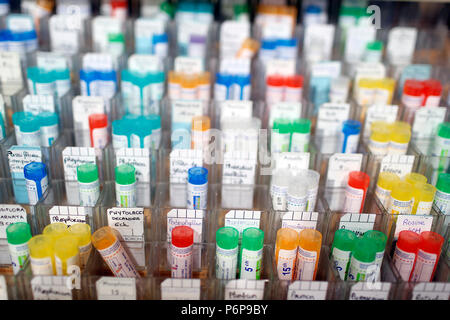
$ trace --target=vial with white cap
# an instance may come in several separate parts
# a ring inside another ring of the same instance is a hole
[[[20,134],[21,138],[21,144],[29,146],[41,146],[40,129],[40,122],[38,118],[34,115],[30,115],[25,117],[19,121]]]
[[[81,165],[77,167],[77,174],[78,186],[79,192],[80,206],[95,206],[100,194],[100,185],[98,175],[97,165],[92,163],[87,163]]]
[[[329,95],[330,102],[335,103],[344,103],[347,101],[349,89],[350,87],[350,79],[346,77],[342,76],[332,79],[331,84]]]
[[[341,153],[356,153],[358,146],[361,127],[361,122],[354,120],[347,120],[344,121],[341,133],[341,147],[342,145]]]
[[[126,164],[122,164],[115,168],[115,180],[116,202],[116,206],[121,207],[136,207],[136,182],[135,167],[131,165]]]
[[[295,176],[289,179],[289,183],[287,195],[287,211],[298,211],[302,212],[306,210],[307,206],[308,198],[308,190],[307,186],[305,182],[307,178],[306,177],[306,171],[302,171],[302,172]]]
[[[276,170],[272,177],[270,192],[272,199],[273,209],[279,211],[286,211],[286,202],[287,194],[289,183],[289,179],[292,175],[291,171],[287,169],[283,168]]]
[[[50,147],[53,143],[59,136],[58,121],[58,115],[53,112],[41,112],[38,116],[40,123],[40,131],[41,145],[43,146]]]
[[[306,174],[307,176],[307,206],[305,210],[305,211],[310,212],[314,211],[316,204],[319,185],[320,175],[317,171],[312,170],[308,169]]]
[[[203,167],[193,167],[188,170],[187,197],[187,209],[205,210],[207,206],[208,177],[208,170]]]
[[[43,195],[46,191],[48,186],[48,178],[46,170],[46,165],[41,162],[32,162],[24,166],[24,175],[26,182],[26,186],[28,195],[29,203],[30,205],[34,205],[41,199]]]

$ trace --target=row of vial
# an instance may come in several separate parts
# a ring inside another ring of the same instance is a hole
[[[168,95],[169,99],[176,100],[198,100],[209,101],[211,92],[211,82],[210,73],[206,72],[195,74],[188,74],[172,71],[170,71],[168,77]]]

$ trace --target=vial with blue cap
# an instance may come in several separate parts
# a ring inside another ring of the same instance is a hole
[[[290,39],[278,39],[277,41],[277,45],[276,49],[277,53],[277,58],[282,59],[296,59],[297,57],[297,40],[294,38]]]
[[[157,56],[162,57],[166,57],[168,54],[168,37],[167,33],[162,33],[164,34],[154,34],[152,38],[152,53]]]
[[[232,76],[227,74],[220,73],[216,73],[216,81],[214,87],[214,99],[217,101],[224,101],[230,98],[230,91],[232,83]]]
[[[188,170],[187,191],[187,209],[204,210],[207,208],[208,179],[208,170],[203,167],[193,167]]]
[[[361,126],[361,122],[354,120],[348,120],[344,121],[341,133],[341,147],[342,145],[341,153],[356,153],[357,151],[359,141]]]
[[[38,116],[40,123],[40,137],[42,146],[50,147],[53,143],[59,136],[58,122],[58,115],[53,112],[41,112]]]
[[[32,162],[24,166],[24,174],[28,196],[29,204],[34,205],[41,199],[43,195],[46,191],[48,187],[48,178],[45,164],[41,162]]]
[[[263,40],[261,44],[261,47],[259,53],[259,58],[264,62],[269,61],[267,60],[275,59],[277,55],[277,51],[276,48],[277,44],[277,40]]]
[[[233,86],[233,99],[236,100],[250,100],[251,90],[251,79],[250,75],[237,75],[235,78],[235,82]]]
[[[34,146],[40,146],[41,142],[40,123],[39,118],[33,115],[28,115],[23,118],[19,121],[19,125],[21,141],[21,145]]]

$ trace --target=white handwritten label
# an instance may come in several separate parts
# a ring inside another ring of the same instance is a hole
[[[163,71],[163,64],[160,57],[155,55],[139,54],[132,54],[128,60],[128,68],[132,71],[143,73],[147,73],[154,72]],[[139,20],[141,19],[136,19]]]
[[[236,210],[232,210],[225,214],[225,219],[224,226],[230,226],[236,228],[239,232],[239,237],[242,238],[242,234],[245,229],[252,227],[259,228],[260,225],[261,213],[260,211],[254,211]]]
[[[6,232],[6,228],[11,224],[18,222],[27,222],[27,213],[25,209],[21,206],[16,204],[0,204],[0,239],[7,239]]]
[[[18,52],[0,51],[0,82],[3,86],[7,87],[7,85],[15,84],[14,90],[20,89],[22,85],[22,76],[20,56]],[[4,95],[8,93],[3,92]]]
[[[414,120],[412,128],[412,137],[415,139],[425,139],[435,137],[437,132],[437,128],[440,123],[444,122],[447,109],[446,107],[427,107],[425,108],[421,108],[416,111],[414,116]]]
[[[226,152],[224,155],[224,160],[222,174],[222,183],[236,185],[236,184],[253,185],[255,182],[255,176],[257,156],[256,153],[252,153],[236,151],[237,152],[231,151],[233,152]]]
[[[203,162],[202,157],[202,150],[198,149],[188,149],[184,150],[172,150],[170,154],[170,183],[186,183],[189,169],[196,166],[202,166]]]
[[[8,151],[8,158],[10,171],[13,178],[19,179],[23,179],[24,175],[23,170],[24,170],[24,166],[31,162],[42,162],[42,153],[40,147],[16,146],[12,146]]]
[[[350,293],[349,300],[388,300],[389,293],[391,288],[391,283],[383,282],[356,282],[352,287]]]
[[[108,224],[111,227],[117,230],[121,235],[125,241],[144,241],[144,208],[111,208],[107,210]]]
[[[199,100],[172,100],[172,123],[187,123],[191,124],[193,117],[197,116],[201,116],[203,113],[203,101]]]
[[[84,130],[89,129],[89,121],[88,119],[91,114],[101,114],[105,113],[104,99],[103,97],[87,96],[78,96],[73,99],[72,104],[73,115],[74,127],[75,130]]]
[[[328,286],[328,282],[324,281],[294,281],[289,285],[288,289],[287,300],[325,300],[327,292]]]
[[[406,65],[410,64],[412,59],[416,44],[417,32],[417,28],[405,27],[393,27],[389,32],[386,53],[389,62],[395,65]]]
[[[310,157],[310,153],[290,152],[283,152],[274,154],[275,158],[275,170],[282,169],[287,169],[291,170],[293,174],[295,174],[303,170],[307,170],[309,167]]]
[[[95,148],[77,147],[66,147],[62,153],[63,159],[64,175],[66,181],[77,181],[77,167],[83,164],[91,163],[96,165],[96,157]]]
[[[375,121],[384,121],[390,123],[394,122],[396,120],[398,111],[398,105],[370,105],[367,109],[364,130],[364,137],[369,137],[370,135],[371,124]]]
[[[362,236],[366,232],[373,229],[375,222],[376,218],[376,214],[367,214],[363,213],[359,214],[348,213],[343,215],[340,219],[339,225],[339,229],[344,229],[349,230],[355,232],[358,236]]]
[[[42,112],[55,112],[54,98],[52,96],[48,95],[26,95],[24,99],[23,100],[23,108],[25,112],[29,112],[35,115],[37,115]]]
[[[450,283],[437,282],[433,283],[426,283],[422,282],[424,283],[419,283],[415,285],[413,291],[412,300],[446,300],[450,299]]]
[[[397,174],[403,180],[404,176],[412,171],[415,158],[415,156],[411,155],[387,155],[382,159],[380,167],[380,172],[391,172]]]
[[[161,284],[161,300],[200,300],[200,279],[169,279],[164,280]]]
[[[179,72],[187,74],[197,74],[203,72],[204,70],[203,62],[201,58],[187,57],[182,57],[180,56],[175,58],[174,64],[175,68],[175,72]]]
[[[424,231],[431,231],[432,224],[433,220],[433,216],[429,216],[407,215],[398,215],[397,218],[395,231],[394,235],[394,239],[397,239],[400,232],[404,230],[414,231],[418,234]]]
[[[253,105],[253,101],[243,101],[227,100],[220,103],[220,119],[221,123],[225,118],[234,118],[249,119],[252,117]]]
[[[318,212],[303,212],[298,211],[294,212],[287,212],[283,214],[282,219],[281,228],[290,228],[295,230],[300,233],[301,230],[306,229],[316,229],[318,218]]]
[[[33,297],[34,300],[72,300],[72,292],[68,284],[71,279],[67,276],[35,276],[31,281],[31,285]]]
[[[350,109],[350,105],[345,103],[343,104],[325,103],[319,107],[317,122],[317,135],[324,136],[329,136],[336,135],[341,129],[342,123],[349,118]]]
[[[328,167],[326,183],[326,187],[336,188],[337,187],[344,187],[347,185],[347,181],[349,172],[354,171],[358,171],[361,169],[363,154],[346,154],[338,153],[332,155],[329,160]]]
[[[329,62],[324,62],[314,63],[311,68],[311,78],[322,77],[328,77],[333,79],[339,77],[341,73],[341,69],[342,63],[339,61],[327,61]]]
[[[293,59],[272,59],[267,61],[266,66],[266,78],[267,76],[276,75],[287,76],[291,76],[295,74],[296,61]]]
[[[89,213],[88,209],[84,207],[68,206],[53,206],[49,211],[50,223],[64,223],[68,226],[78,223],[86,223],[87,221],[86,217]]]
[[[104,276],[97,280],[96,282],[97,300],[136,300],[136,278],[126,278],[108,277]]]
[[[278,102],[271,104],[270,108],[269,127],[273,127],[273,123],[275,119],[280,118],[288,119],[292,121],[300,118],[302,113],[302,104],[299,102]]]
[[[123,148],[115,151],[116,153],[116,165],[129,164],[134,166],[136,170],[136,182],[150,183],[150,150],[142,148]]]
[[[226,285],[225,290],[225,300],[262,300],[264,296],[264,291],[266,280],[257,280],[239,279],[230,280]]]
[[[187,226],[191,227],[194,231],[194,243],[201,243],[202,241],[204,211],[202,210],[176,209],[172,209],[167,215],[167,241],[170,242],[173,228],[180,226]]]

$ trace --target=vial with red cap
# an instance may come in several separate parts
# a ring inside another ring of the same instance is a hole
[[[415,282],[428,282],[432,280],[438,263],[444,241],[444,238],[440,235],[434,232],[430,231],[425,231],[420,234],[420,240],[418,246],[416,261],[414,267],[414,269],[411,276],[410,281]]]
[[[414,116],[416,110],[422,106],[424,98],[424,86],[422,81],[411,79],[405,81],[403,89],[403,93],[401,98],[401,102],[405,108],[404,111],[403,120],[409,123],[412,123]]]
[[[441,83],[437,80],[433,79],[431,79],[423,81],[424,91],[424,98],[423,105],[427,107],[438,107],[440,102],[442,91],[442,87]]]
[[[345,191],[345,196],[344,203],[343,212],[350,213],[361,213],[363,209],[367,191],[370,183],[370,177],[366,173],[359,171],[353,171],[349,173],[347,185]]]
[[[409,281],[411,274],[413,270],[417,252],[420,241],[420,236],[415,232],[408,230],[404,230],[399,233],[397,242],[393,257],[393,262],[401,277],[405,281]]]
[[[194,232],[192,228],[188,226],[178,226],[172,229],[171,238],[171,274],[172,278],[186,278],[184,279],[192,278],[193,266],[193,252]]]
[[[300,75],[294,75],[286,78],[285,80],[284,97],[284,101],[289,102],[301,102],[302,96],[303,81],[303,77]]]
[[[268,76],[266,82],[266,103],[270,104],[273,103],[278,102],[282,102],[284,98],[284,85],[285,81],[283,77],[278,75],[271,75],[273,76]]]
[[[106,114],[92,114],[88,116],[89,122],[89,126],[91,143],[91,147],[98,148],[103,148],[107,145],[108,141],[108,132],[107,128],[108,124],[108,120]]]

